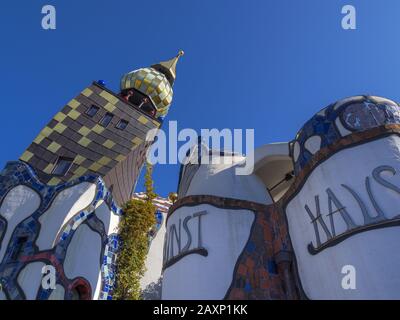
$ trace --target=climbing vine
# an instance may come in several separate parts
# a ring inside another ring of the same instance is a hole
[[[148,251],[149,241],[149,230],[156,224],[155,213],[155,208],[151,201],[157,196],[154,192],[152,176],[152,166],[147,162],[145,178],[146,200],[132,199],[127,202],[123,208],[124,213],[119,226],[119,233],[121,244],[117,259],[116,288],[113,295],[114,299],[119,300],[140,300],[140,280],[143,276],[145,272],[145,262]]]

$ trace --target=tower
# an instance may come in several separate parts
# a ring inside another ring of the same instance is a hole
[[[172,86],[176,77],[176,64],[183,51],[174,58],[147,68],[143,68],[130,72],[122,77],[120,94],[116,94],[97,82],[94,82],[64,106],[42,130],[22,155],[20,160],[30,165],[36,172],[40,180],[49,185],[56,185],[60,183],[70,181],[84,175],[91,174],[101,176],[112,193],[117,204],[121,205],[132,197],[134,186],[145,158],[146,152],[152,141],[146,141],[146,136],[149,131],[159,128],[171,104],[173,95]]]
[[[111,299],[115,278],[115,263],[118,246],[118,224],[122,213],[121,206],[131,198],[141,168],[145,160],[146,153],[172,102],[172,87],[176,73],[176,63],[184,52],[180,52],[174,59],[130,72],[122,77],[120,92],[115,94],[100,82],[94,82],[64,106],[41,131],[17,161],[9,162],[0,175],[0,299]]]

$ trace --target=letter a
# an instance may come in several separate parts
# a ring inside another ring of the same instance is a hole
[[[56,280],[56,272],[55,268],[51,265],[44,265],[41,271],[44,276],[43,275],[42,282],[42,288],[45,290],[52,289],[53,291],[56,287],[55,288]]]
[[[350,289],[355,290],[356,288],[356,270],[354,266],[350,265],[346,265],[342,267],[341,273],[345,275],[342,280],[341,284],[343,289],[345,290],[349,290]]]
[[[352,30],[356,29],[356,10],[354,6],[350,5],[344,5],[342,9],[342,14],[346,14],[342,19],[342,28],[345,30],[354,29]]]
[[[42,9],[41,13],[46,15],[42,18],[42,28],[46,30],[51,29],[56,29],[56,10],[54,6],[50,5],[46,5],[42,7]]]

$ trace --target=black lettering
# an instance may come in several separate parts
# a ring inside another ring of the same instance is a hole
[[[320,210],[319,196],[317,194],[315,197],[316,213],[316,214],[315,218],[308,206],[309,205],[305,205],[305,209],[307,212],[310,218],[314,228],[316,239],[317,246],[318,248],[321,244],[320,236],[319,232],[318,223],[320,224],[325,233],[328,240],[332,238],[331,234],[328,229],[323,219],[322,218]],[[308,245],[312,245],[311,243]]]
[[[200,212],[193,214],[193,217],[198,217],[198,248],[202,248],[202,244],[201,227],[201,218],[202,216],[207,214],[207,212],[205,211],[201,211],[203,212]]]
[[[191,216],[187,216],[183,221],[183,227],[185,231],[187,236],[187,240],[186,245],[182,248],[182,252],[189,250],[192,241],[192,237],[190,231],[188,227],[188,223],[191,218],[192,218]]]

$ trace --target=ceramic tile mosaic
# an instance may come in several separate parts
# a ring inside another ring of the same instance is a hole
[[[283,215],[280,211],[280,204],[264,205],[257,203],[243,200],[219,197],[208,195],[197,195],[195,196],[189,196],[179,199],[170,209],[168,216],[172,215],[174,211],[181,207],[186,206],[206,204],[221,208],[228,208],[231,210],[240,209],[250,210],[254,212],[255,216],[250,235],[246,245],[239,257],[236,263],[231,284],[225,295],[225,299],[233,300],[242,299],[250,300],[293,299],[298,299],[300,290],[296,286],[294,281],[287,282],[283,274],[287,272],[293,280],[297,274],[291,270],[292,260],[287,265],[284,260],[277,258],[284,252],[290,256],[292,249],[288,235],[287,225]]]
[[[294,166],[296,175],[310,162],[315,152],[332,144],[338,141],[343,137],[354,132],[360,132],[383,125],[394,124],[400,124],[400,108],[398,104],[390,100],[374,96],[357,96],[338,101],[323,109],[311,118],[299,131],[295,139],[291,144],[291,154],[294,159]],[[312,151],[307,146],[307,141],[311,142],[314,138]]]
[[[17,225],[7,245],[7,249],[0,265],[0,282],[8,299],[26,299],[25,295],[16,280],[21,270],[29,263],[36,261],[41,261],[54,266],[57,271],[57,283],[63,286],[65,290],[65,299],[72,299],[71,291],[73,284],[77,281],[88,284],[87,280],[82,278],[71,280],[66,277],[63,270],[63,265],[68,247],[73,237],[74,233],[80,225],[86,224],[101,236],[103,244],[102,255],[105,259],[101,260],[102,280],[102,285],[100,297],[104,299],[111,299],[115,276],[114,272],[115,254],[118,248],[118,239],[116,234],[107,235],[102,222],[95,215],[95,208],[99,201],[105,201],[112,214],[121,215],[122,211],[114,202],[102,179],[97,176],[91,175],[83,176],[69,182],[54,186],[49,186],[41,183],[30,166],[22,162],[9,162],[0,174],[0,203],[2,203],[9,190],[19,185],[26,185],[37,192],[41,200],[39,208],[30,216]],[[84,182],[96,184],[96,196],[90,205],[84,210],[73,216],[63,228],[56,239],[54,248],[50,250],[39,251],[35,244],[40,228],[39,217],[49,209],[54,199],[61,191]],[[27,239],[17,260],[12,255],[21,235]],[[52,291],[40,288],[37,295],[37,299],[48,299]],[[0,219],[0,240],[2,236],[4,225],[4,219]]]

